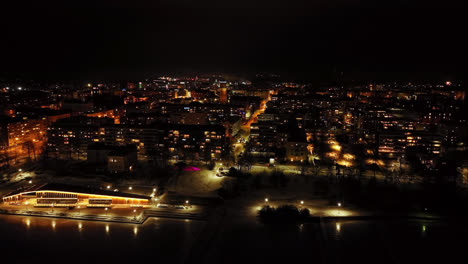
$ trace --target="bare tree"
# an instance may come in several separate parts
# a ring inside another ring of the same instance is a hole
[[[22,148],[27,150],[28,155],[28,159],[31,160],[31,151],[33,154],[34,160],[36,160],[36,155],[34,143],[30,140],[24,142]]]

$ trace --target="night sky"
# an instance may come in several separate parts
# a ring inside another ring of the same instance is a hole
[[[344,78],[371,79],[425,79],[461,78],[466,52],[464,10],[461,6],[444,1],[434,3],[423,1],[357,1],[317,0],[301,1],[297,0],[279,1],[252,0],[222,1],[187,1],[175,0],[139,2],[115,1],[93,1],[89,5],[84,1],[74,1],[73,7],[68,0],[54,4],[37,1],[32,5],[23,4],[0,9],[1,37],[1,75],[12,76],[18,75],[34,78],[132,78],[161,73],[197,73],[220,72],[252,73],[262,71],[269,71],[292,77],[329,80],[342,71]]]

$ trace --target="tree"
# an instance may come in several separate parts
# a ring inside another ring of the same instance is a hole
[[[310,217],[310,212],[308,208],[304,208],[299,211],[301,217],[304,218]]]
[[[31,152],[33,152],[34,161],[35,159],[36,161],[36,156],[34,143],[30,140],[23,142],[23,147],[21,148],[26,149],[27,149],[28,157],[29,160],[31,160]]]
[[[374,178],[376,178],[376,172],[379,168],[379,167],[375,162],[371,164],[371,169],[373,172]]]
[[[232,166],[229,170],[228,175],[230,176],[234,176],[234,177],[238,175],[238,173],[237,169],[236,169],[233,167]]]
[[[9,167],[10,158],[8,152],[8,147],[4,147],[3,149],[2,147],[2,152],[0,158],[0,160],[2,160],[6,163],[6,167]]]
[[[203,150],[203,155],[205,163],[206,166],[209,162],[211,162],[212,159],[211,154],[211,148],[209,144],[207,144]]]

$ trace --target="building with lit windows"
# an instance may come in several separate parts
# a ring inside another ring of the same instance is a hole
[[[108,154],[108,158],[107,167],[109,172],[114,173],[125,173],[130,172],[137,162],[137,149],[135,145],[129,145],[129,146],[116,149],[112,151]]]
[[[170,156],[178,156],[179,158],[192,156],[196,159],[200,158],[204,160],[215,159],[220,158],[225,148],[226,140],[226,129],[220,125],[194,125],[170,124],[167,129],[167,133],[164,139]]]
[[[3,202],[8,203],[22,204],[31,205],[37,207],[73,207],[77,206],[92,207],[111,207],[115,205],[123,206],[128,205],[128,207],[149,205],[151,197],[146,196],[99,189],[88,188],[79,186],[53,183],[48,183],[43,185],[33,186],[32,188],[24,190],[16,191],[6,195],[2,198]]]

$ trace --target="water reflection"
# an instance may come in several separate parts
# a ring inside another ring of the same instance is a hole
[[[78,263],[89,262],[89,258],[94,258],[96,263],[101,262],[125,263],[138,262],[144,263],[149,252],[158,252],[158,258],[167,263],[183,263],[187,256],[187,252],[181,253],[181,249],[191,249],[195,239],[205,226],[205,221],[189,221],[169,219],[149,219],[142,225],[77,220],[19,216],[0,215],[0,227],[1,241],[12,241],[8,245],[0,247],[0,254],[10,254],[15,255],[15,263],[31,263],[31,256],[40,261],[50,258],[49,253],[51,248],[58,250],[65,255],[73,256],[71,263]],[[116,253],[101,257],[103,251]],[[22,252],[28,247],[29,255]],[[80,248],[80,254],[76,254],[76,248]],[[113,243],[108,243],[111,238]]]
[[[292,227],[268,226],[257,224],[235,223],[221,231],[220,239],[215,239],[212,244],[213,256],[204,263],[243,263],[245,259],[261,252],[269,252],[261,255],[262,263],[298,263],[312,256],[317,260],[323,260],[327,263],[466,263],[465,244],[459,242],[468,235],[468,229],[461,225],[423,221],[349,221],[341,220],[332,222],[306,223]],[[31,263],[31,255],[40,262],[50,257],[50,248],[55,249],[65,255],[73,257],[72,263],[94,262],[111,263],[144,263],[148,261],[148,252],[154,252],[162,263],[184,263],[191,249],[206,226],[206,222],[193,220],[189,221],[161,218],[157,220],[152,218],[142,225],[29,217],[0,215],[0,227],[1,241],[8,241],[12,243],[3,243],[0,249],[0,253],[15,255],[15,263]],[[392,262],[384,261],[390,254],[395,258]],[[242,251],[232,250],[242,244]],[[50,231],[55,221],[55,233]],[[26,247],[29,254],[23,254]],[[112,252],[112,254],[102,254],[102,252]],[[81,253],[75,252],[78,247]]]

